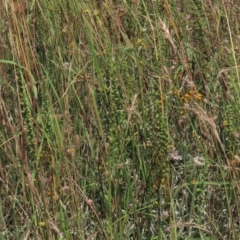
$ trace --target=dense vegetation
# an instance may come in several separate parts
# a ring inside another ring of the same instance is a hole
[[[0,26],[1,32],[0,45],[0,185],[0,239],[67,239],[153,239],[239,239],[240,222],[239,145],[240,110],[239,46],[240,40],[240,5],[239,1],[163,0],[94,0],[90,1],[78,0],[5,0],[0,3]]]

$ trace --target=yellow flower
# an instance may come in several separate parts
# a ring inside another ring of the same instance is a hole
[[[39,226],[41,227],[45,227],[46,226],[45,222],[39,222]]]
[[[195,90],[191,90],[190,89],[189,94],[192,95],[196,94],[196,91]]]
[[[228,122],[225,120],[224,120],[221,125],[222,129],[223,128],[228,125]]]
[[[202,99],[202,95],[198,93],[194,95],[194,97],[195,99],[200,101]]]
[[[180,90],[175,90],[174,93],[175,95],[179,96],[180,94]]]
[[[185,102],[183,103],[189,103],[189,101],[191,97],[189,94],[185,94],[185,95],[181,97],[181,100]]]

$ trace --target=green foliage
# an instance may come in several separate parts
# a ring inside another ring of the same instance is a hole
[[[0,193],[1,238],[12,239],[16,236],[21,239],[224,239],[238,239],[239,193],[239,85],[239,20],[238,7],[229,3],[196,0],[146,1],[119,0],[115,1],[53,1],[23,1],[16,3],[6,1],[0,8],[2,32],[0,56],[1,89],[0,110],[0,177],[2,186]]]
[[[17,72],[16,80],[18,83],[19,90],[19,94],[21,106],[21,111],[22,117],[24,120],[24,124],[22,127],[22,135],[24,143],[27,145],[27,154],[28,160],[31,164],[32,161],[34,161],[35,153],[35,147],[34,138],[35,136],[33,126],[33,121],[32,114],[33,112],[32,99],[30,99],[30,95],[27,86],[23,73],[21,70],[17,70],[18,74]]]

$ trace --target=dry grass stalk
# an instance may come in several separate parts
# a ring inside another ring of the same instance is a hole
[[[194,102],[193,106],[195,107],[184,106],[183,109],[188,110],[192,112],[196,115],[198,119],[209,127],[211,135],[214,140],[220,144],[221,148],[225,155],[225,150],[223,145],[220,139],[219,134],[218,134],[216,125],[212,117],[208,116],[208,115],[204,109],[195,102]]]
[[[171,46],[173,51],[175,52],[173,53],[176,53],[176,49],[177,49],[175,45],[172,37],[171,36],[169,29],[166,25],[161,19],[160,17],[159,19],[160,25],[162,30],[165,37],[169,42]]]

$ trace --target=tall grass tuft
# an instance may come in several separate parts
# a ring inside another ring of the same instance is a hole
[[[119,0],[115,1],[42,1],[9,0],[0,2],[1,27],[0,52],[0,192],[0,239],[235,239],[239,239],[239,175],[239,103],[239,4],[235,1],[166,0],[162,1]]]

